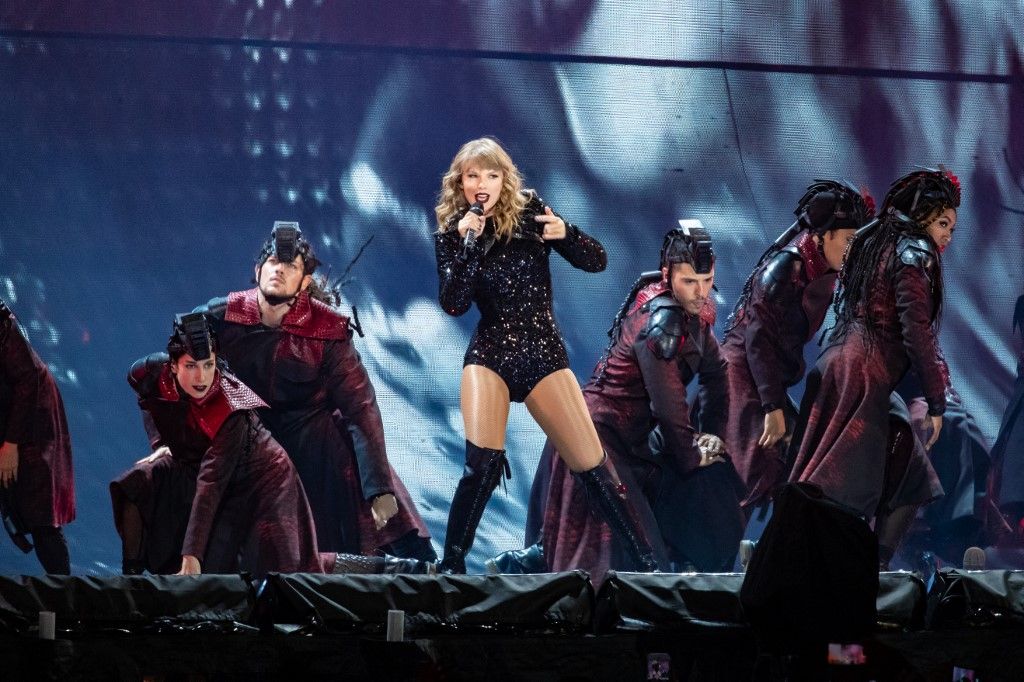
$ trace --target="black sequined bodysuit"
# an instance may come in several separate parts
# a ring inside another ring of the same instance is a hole
[[[601,243],[567,222],[565,239],[545,241],[540,237],[544,225],[533,218],[544,212],[544,203],[532,194],[511,240],[495,240],[492,219],[488,219],[484,233],[466,254],[453,218],[446,230],[434,235],[440,284],[439,299],[445,311],[454,317],[465,313],[474,300],[482,315],[464,358],[464,365],[482,365],[496,372],[507,384],[512,402],[522,402],[538,382],[550,373],[569,367],[566,350],[552,313],[552,292],[548,256],[553,248],[573,266],[589,272],[602,272],[608,261]]]

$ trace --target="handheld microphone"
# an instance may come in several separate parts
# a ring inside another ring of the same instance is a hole
[[[477,236],[476,232],[473,230],[467,230],[464,239],[463,248],[464,256],[468,256],[469,252],[473,249]],[[482,217],[484,212],[483,204],[478,201],[470,205],[468,212]]]
[[[964,570],[973,571],[980,571],[985,569],[986,561],[986,555],[983,549],[973,546],[967,549],[964,554],[962,566]]]

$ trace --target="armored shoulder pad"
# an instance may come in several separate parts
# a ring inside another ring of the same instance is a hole
[[[168,354],[163,352],[157,352],[134,362],[129,370],[127,379],[130,386],[141,396],[148,395],[152,390],[159,377],[163,367],[169,360]]]
[[[926,237],[904,236],[897,243],[897,253],[901,261],[905,264],[920,268],[930,273],[936,262],[935,248],[930,240]]]
[[[685,337],[685,328],[686,316],[682,308],[667,297],[661,296],[644,305],[650,310],[650,315],[644,328],[639,337],[644,340],[657,357],[664,359],[670,359],[675,357]]]
[[[191,312],[198,313],[203,313],[207,315],[211,318],[219,321],[224,319],[228,301],[227,297],[217,297],[204,304],[198,306]]]
[[[764,292],[765,297],[770,300],[776,297],[786,285],[797,280],[803,269],[803,262],[799,255],[785,248],[773,256],[763,268],[759,278],[759,282]]]

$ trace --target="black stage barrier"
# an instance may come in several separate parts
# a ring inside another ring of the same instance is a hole
[[[118,627],[150,626],[163,620],[182,624],[203,623],[243,623],[249,619],[255,600],[255,590],[249,582],[237,575],[172,576],[51,576],[37,577],[14,577],[0,576],[0,621],[8,631],[23,632],[37,624],[39,611],[55,612],[59,630],[85,630]]]
[[[671,679],[747,679],[766,662],[739,604],[742,574],[661,574],[609,573],[596,597],[585,573],[524,576],[345,576],[271,575],[258,595],[246,580],[237,576],[0,578],[0,679],[244,679],[429,679],[604,680],[646,679],[652,669],[669,666]],[[975,669],[985,681],[1024,679],[1024,572],[996,571],[977,572],[941,571],[926,600],[921,579],[906,573],[882,573],[876,603],[879,623],[863,644],[871,665],[850,679],[949,680],[954,666]],[[406,612],[406,640],[384,642],[384,625],[389,608]],[[36,637],[35,626],[40,610],[57,612],[57,640],[47,642]]]
[[[557,629],[569,631],[589,629],[592,619],[594,591],[586,572],[575,571],[553,574],[515,575],[466,575],[456,576],[271,574],[261,589],[254,618],[263,627],[274,624],[297,624],[334,629],[376,630],[386,622],[389,609],[405,611],[406,629],[412,634],[457,628],[497,628],[516,631]]]

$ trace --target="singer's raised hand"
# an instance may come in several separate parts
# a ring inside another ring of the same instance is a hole
[[[535,216],[533,220],[543,223],[543,228],[542,237],[546,240],[557,240],[564,239],[566,235],[566,225],[563,219],[556,215],[549,206],[545,206],[545,214]]]
[[[483,232],[486,218],[471,211],[468,211],[458,223],[457,228],[460,238],[464,239],[469,230],[473,230],[478,237]]]

